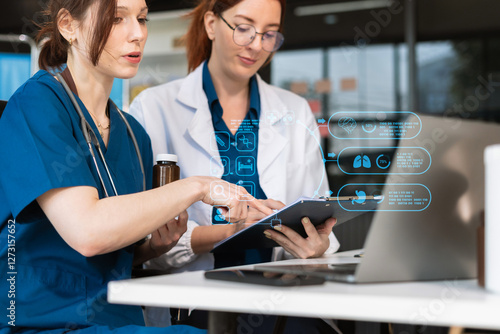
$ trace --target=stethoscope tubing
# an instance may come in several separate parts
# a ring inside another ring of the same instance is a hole
[[[109,197],[109,195],[97,162],[96,156],[92,147],[92,144],[98,153],[106,171],[108,179],[113,189],[115,195],[118,195],[114,182],[97,138],[95,133],[86,119],[74,95],[64,79],[58,72],[56,76],[63,86],[69,97],[80,118],[82,131],[84,136],[94,163],[96,170],[104,191],[105,197]],[[129,123],[119,108],[110,100],[110,101],[116,109],[121,118],[124,122],[127,128],[127,130],[131,138],[136,152],[143,177],[143,191],[146,191],[146,184],[145,173],[140,151],[136,138]]]

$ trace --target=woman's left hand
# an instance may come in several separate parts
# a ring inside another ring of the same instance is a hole
[[[264,233],[267,237],[275,241],[287,251],[297,258],[310,258],[319,257],[323,255],[330,245],[329,236],[336,222],[336,218],[329,218],[322,224],[315,227],[310,221],[308,217],[304,217],[301,221],[307,234],[307,238],[304,238],[296,232],[288,227],[283,225],[273,228],[277,231],[271,230],[266,230]]]
[[[172,249],[177,243],[183,234],[186,232],[187,228],[188,215],[185,210],[178,215],[177,219],[175,218],[171,220],[152,233],[151,237],[149,240],[149,245],[151,249],[156,255],[156,257],[162,255]]]
[[[177,218],[172,219],[152,233],[150,238],[145,242],[135,249],[133,264],[134,266],[138,266],[149,260],[160,256],[166,253],[174,247],[185,232],[186,232],[187,228],[188,215],[186,211],[184,211],[179,214]]]

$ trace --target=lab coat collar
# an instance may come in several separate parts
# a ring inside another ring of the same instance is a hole
[[[258,170],[261,175],[271,175],[266,171],[280,155],[290,141],[286,136],[285,124],[282,120],[288,113],[287,107],[276,93],[273,88],[257,75],[257,81],[259,89],[261,105],[258,152]],[[263,188],[268,196],[267,190]],[[274,176],[278,178],[281,176]],[[280,173],[283,175],[286,173]]]
[[[288,140],[284,135],[285,131],[284,124],[281,120],[286,116],[289,111],[270,85],[265,82],[257,74],[257,81],[259,89],[261,104],[258,153],[258,169],[259,173],[263,173],[279,155],[282,150],[286,147]],[[187,130],[192,139],[216,162],[222,167],[217,145],[214,134],[211,115],[206,94],[204,93],[202,79],[203,67],[203,63],[184,79],[176,99],[181,103],[189,107],[194,113]]]
[[[272,88],[269,84],[264,81],[258,74],[257,79],[261,101],[261,113],[260,117],[262,122],[264,122],[272,126],[274,126],[279,122],[287,115],[289,111],[286,106],[281,99]]]
[[[203,68],[203,62],[191,73],[184,79],[178,94],[177,96],[177,100],[187,106],[192,108],[196,111],[201,108],[209,110],[208,107],[208,101],[206,95],[203,90],[202,76]]]
[[[189,107],[194,114],[188,126],[187,131],[190,137],[216,162],[222,167],[222,165],[218,151],[218,147],[215,139],[211,115],[206,95],[203,90],[202,77],[203,63],[184,79],[176,99],[181,103]]]

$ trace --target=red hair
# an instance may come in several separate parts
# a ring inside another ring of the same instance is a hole
[[[96,19],[93,29],[90,33],[91,37],[90,44],[89,56],[94,66],[97,65],[113,26],[116,10],[116,0],[50,0],[45,11],[43,13],[48,17],[48,21],[41,25],[41,29],[36,38],[37,42],[46,39],[41,49],[38,62],[41,69],[48,70],[51,68],[60,68],[67,60],[69,44],[63,37],[59,31],[58,26],[58,22],[61,9],[66,9],[75,20],[82,21],[89,7],[98,1],[99,5],[96,11],[99,15],[99,19]]]
[[[209,39],[205,29],[204,20],[204,16],[206,12],[211,11],[216,15],[221,14],[225,11],[235,6],[243,0],[200,0],[198,4],[186,17],[190,18],[191,20],[187,33],[184,37],[184,41],[186,46],[188,63],[188,71],[191,72],[205,60],[209,58],[211,54],[212,45],[212,41]],[[279,31],[282,32],[286,4],[286,0],[278,0],[281,5],[281,18]]]

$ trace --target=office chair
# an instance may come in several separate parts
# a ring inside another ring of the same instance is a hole
[[[5,108],[7,104],[7,101],[3,100],[0,100],[0,118],[1,116],[2,115]]]

